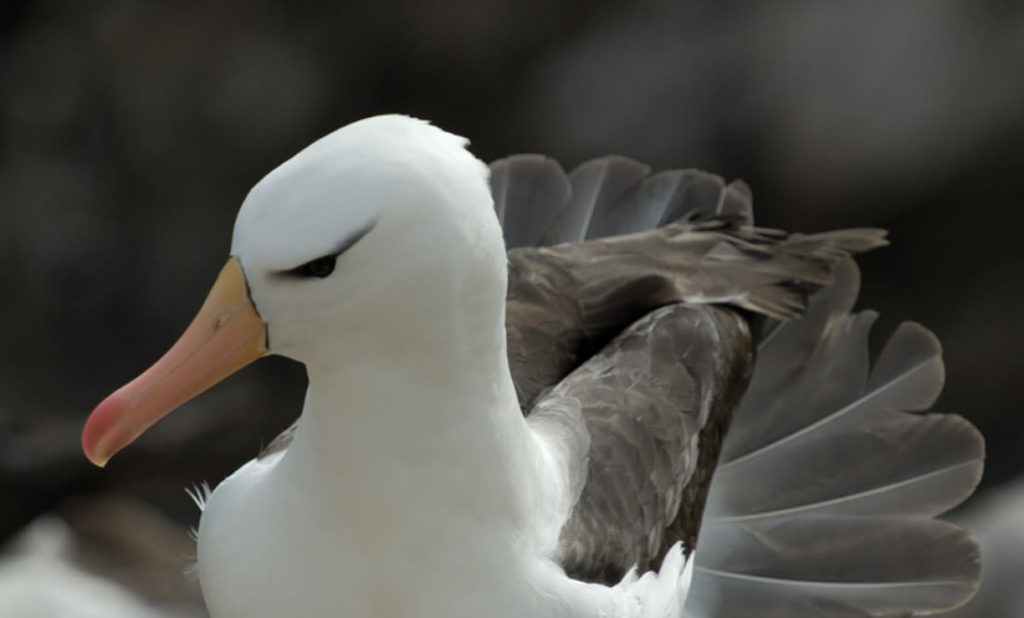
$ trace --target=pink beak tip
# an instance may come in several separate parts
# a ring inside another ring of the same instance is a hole
[[[113,450],[109,449],[116,433],[111,433],[112,428],[127,406],[127,402],[120,396],[120,392],[115,392],[102,401],[89,416],[83,428],[81,442],[84,453],[91,462],[98,467],[103,468],[120,448],[117,444]]]

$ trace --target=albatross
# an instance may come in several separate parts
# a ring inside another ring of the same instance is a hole
[[[418,119],[389,114],[354,122],[316,141],[257,182],[240,207],[226,264],[193,322],[163,358],[96,406],[82,430],[83,451],[100,466],[173,409],[260,356],[277,353],[305,364],[309,385],[296,425],[205,495],[198,531],[198,575],[213,618],[480,618],[676,618],[893,616],[935,612],[967,601],[979,583],[979,551],[965,530],[936,518],[971,494],[982,471],[983,440],[959,415],[928,413],[944,382],[941,349],[933,334],[913,322],[899,326],[872,364],[867,341],[875,313],[853,310],[860,278],[850,256],[885,244],[884,231],[864,228],[803,235],[754,226],[748,186],[695,170],[652,171],[634,160],[613,156],[586,162],[567,175],[556,161],[537,155],[516,155],[485,165],[467,150],[468,141]]]

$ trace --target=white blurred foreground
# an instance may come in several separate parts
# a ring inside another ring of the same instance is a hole
[[[57,514],[39,517],[5,546],[0,554],[0,615],[4,618],[200,618],[206,615],[198,603],[198,594],[193,583],[187,581],[177,562],[186,560],[173,540],[177,531],[161,520],[157,526],[169,526],[161,533],[153,534],[155,519],[140,526],[124,527],[121,514],[138,514],[138,507],[120,501],[98,500],[87,507],[75,509],[71,516],[73,526]],[[171,551],[170,561],[162,559],[160,553]],[[102,531],[92,527],[96,521],[104,522]]]
[[[169,525],[154,519],[139,527],[125,527],[124,517],[140,515],[139,506],[119,501],[99,500],[84,509],[76,509],[72,518],[80,528],[77,534],[63,518],[51,514],[37,519],[0,551],[0,616],[7,618],[205,618],[194,585],[186,580],[178,565],[188,560],[173,538],[177,531],[167,529],[154,535],[152,527]],[[977,597],[960,609],[942,616],[946,618],[1004,618],[1024,616],[1024,587],[1019,586],[1024,576],[1024,481],[986,492],[955,519],[970,530],[981,544],[984,575]],[[130,556],[128,569],[138,580],[120,584],[111,564],[123,562]],[[118,537],[117,541],[96,542],[103,535],[90,527],[97,519],[106,520],[105,534]],[[143,532],[153,542],[142,549],[136,545]],[[106,565],[92,569],[104,575],[92,573],[81,564]],[[83,543],[82,528],[90,540]],[[139,551],[148,555],[140,560]]]

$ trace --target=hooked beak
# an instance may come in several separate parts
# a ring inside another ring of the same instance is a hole
[[[237,258],[231,257],[221,271],[199,312],[181,337],[167,353],[145,372],[103,400],[88,417],[82,433],[82,447],[88,459],[102,468],[113,455],[136,439],[148,428],[179,406],[251,362],[267,353],[266,325],[259,316],[249,296],[243,270]]]

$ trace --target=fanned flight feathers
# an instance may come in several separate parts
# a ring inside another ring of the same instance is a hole
[[[836,283],[813,299],[805,317],[788,320],[764,339],[750,388],[736,414],[712,483],[697,551],[688,609],[693,616],[740,617],[888,616],[945,609],[965,602],[977,587],[980,571],[977,546],[963,529],[931,518],[964,501],[980,479],[984,454],[982,437],[964,418],[949,414],[911,414],[931,407],[944,380],[938,340],[921,326],[907,322],[897,329],[869,373],[867,339],[874,313],[849,314],[858,286],[857,268],[848,260],[837,269]]]

